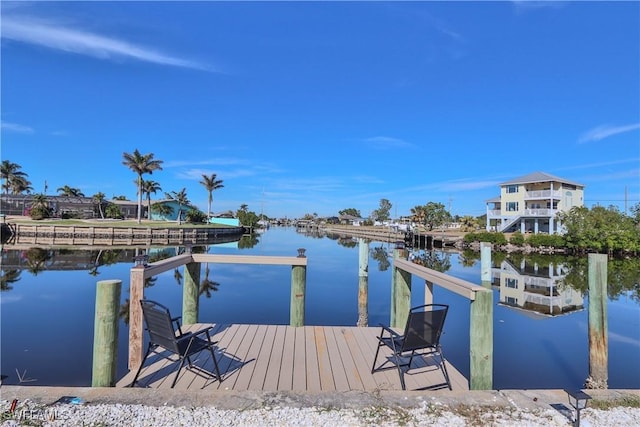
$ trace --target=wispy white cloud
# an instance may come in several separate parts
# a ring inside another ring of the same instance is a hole
[[[66,27],[54,22],[38,19],[13,16],[3,16],[1,34],[3,38],[29,44],[41,46],[56,50],[108,60],[127,58],[145,62],[208,71],[218,71],[213,68],[199,62],[170,55],[153,48],[138,45],[119,39]]]
[[[599,126],[586,132],[579,138],[578,143],[580,144],[588,142],[597,141],[619,134],[629,132],[640,128],[640,123],[635,123],[633,124],[618,126],[605,125]]]
[[[553,9],[561,8],[565,5],[566,1],[552,0],[511,0],[512,3],[515,9],[516,13],[522,13],[535,10],[546,9],[552,8]]]
[[[363,140],[365,143],[370,144],[373,148],[380,149],[390,149],[407,148],[411,148],[415,147],[414,144],[408,142],[404,140],[397,138],[382,136],[373,137],[367,138]]]
[[[6,122],[2,121],[0,124],[1,129],[4,130],[12,132],[23,133],[29,133],[27,134],[35,133],[35,130],[33,128],[23,125],[15,123]]]
[[[632,158],[612,161],[604,162],[600,162],[584,164],[565,167],[557,168],[555,169],[559,171],[568,170],[582,169],[599,168],[606,166],[610,166],[628,163],[632,163],[636,164],[640,163],[640,158]]]

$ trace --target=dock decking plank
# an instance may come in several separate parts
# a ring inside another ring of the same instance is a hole
[[[313,332],[316,345],[321,389],[328,391],[335,391],[336,389],[331,367],[331,364],[327,347],[324,330],[322,327],[317,326],[310,328]]]
[[[182,327],[185,332],[212,326],[211,334],[214,341],[218,341],[215,353],[224,379],[220,384],[212,375],[198,375],[197,371],[183,368],[176,384],[176,389],[298,391],[401,390],[400,383],[396,367],[390,363],[371,375],[371,367],[377,346],[379,329],[374,327],[318,326],[293,327],[284,325],[198,324]],[[449,391],[445,384],[444,376],[434,359],[415,356],[411,368],[404,374],[407,390],[432,390],[445,393]],[[178,366],[176,362],[163,357],[151,356],[145,365],[136,386],[154,388],[170,388]],[[447,361],[447,367],[454,391],[468,390],[468,380]],[[213,373],[213,361],[209,352],[202,352],[195,365]],[[128,373],[118,381],[117,388],[130,385],[136,370]],[[377,366],[382,365],[391,353],[388,348],[382,346]]]
[[[283,351],[285,347],[285,340],[287,328],[285,326],[277,325],[274,328],[273,346],[269,357],[268,366],[265,376],[264,383],[262,389],[266,391],[277,391],[281,374],[281,368],[283,365]],[[291,387],[291,382],[289,382],[289,386],[285,389],[289,390]]]
[[[292,389],[298,391],[307,390],[306,373],[306,354],[305,341],[308,331],[306,327],[294,328],[294,340],[293,347],[284,349],[285,352],[289,352],[293,354],[292,379]]]
[[[313,332],[313,327],[308,326],[304,328],[308,333],[310,337],[305,340],[306,362],[306,378],[307,390],[312,391],[321,391],[320,372],[319,370],[318,357],[315,340],[315,336]]]

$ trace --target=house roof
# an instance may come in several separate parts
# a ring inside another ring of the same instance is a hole
[[[535,172],[501,183],[500,186],[508,185],[523,184],[541,182],[546,182],[550,181],[568,184],[577,186],[584,187],[584,185],[579,183],[568,180],[549,174],[542,172]]]
[[[501,198],[502,197],[498,196],[493,198],[485,200],[486,203],[490,203],[501,202]]]

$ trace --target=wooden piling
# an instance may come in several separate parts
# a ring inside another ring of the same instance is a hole
[[[360,237],[359,242],[359,275],[358,298],[358,313],[357,326],[362,327],[368,326],[368,281],[369,241]]]
[[[304,326],[305,318],[305,303],[306,281],[306,265],[293,265],[291,272],[291,289],[290,312],[290,326],[301,327],[299,326]],[[298,257],[301,258],[306,258],[302,251]]]
[[[488,289],[475,292],[475,299],[471,301],[470,314],[470,390],[491,390],[493,382],[493,291]]]
[[[122,280],[104,280],[97,282],[96,293],[96,300],[94,324],[93,363],[92,372],[92,387],[111,387],[115,386],[117,369],[118,319],[121,291]]]
[[[199,296],[200,270],[201,264],[199,263],[192,262],[185,265],[184,272],[183,297],[182,314],[182,321],[185,325],[198,323],[199,311]]]
[[[411,274],[394,265],[392,273],[392,292],[390,324],[392,328],[404,328],[406,324],[411,306]],[[404,249],[394,249],[394,259],[407,259],[407,251]]]
[[[144,277],[145,267],[141,265],[130,269],[130,276],[129,335],[129,346],[128,369],[137,369],[142,361],[143,351],[143,316],[140,302],[144,297]]]
[[[607,289],[607,254],[588,254],[588,282],[589,292],[588,296],[589,300],[588,314],[589,326],[589,377],[586,382],[586,387],[604,389],[608,388],[608,354]]]

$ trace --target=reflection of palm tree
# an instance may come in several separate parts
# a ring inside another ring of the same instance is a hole
[[[127,325],[129,324],[130,316],[130,300],[127,298],[123,304],[121,305],[119,310],[118,317],[123,320],[123,322]]]
[[[157,280],[157,276],[146,278],[144,284],[144,288],[148,288],[153,286],[156,284]]]
[[[89,275],[93,276],[94,277],[100,274],[99,270],[98,272],[98,267],[97,265],[93,267],[89,270]]]
[[[208,262],[205,266],[205,278],[201,282],[199,290],[199,295],[205,295],[207,299],[211,297],[211,292],[217,292],[220,285],[218,282],[213,281],[208,278],[210,272]]]
[[[51,259],[51,253],[45,249],[39,248],[29,248],[25,253],[25,257],[27,260],[27,270],[33,274],[36,275],[45,270],[45,263]]]
[[[9,285],[20,280],[20,275],[21,271],[17,269],[11,269],[9,270],[2,270],[2,274],[0,277],[0,291],[7,291],[13,289],[13,287]]]
[[[479,259],[479,254],[478,254],[471,250],[467,249],[466,249],[458,255],[458,260],[461,265],[465,267],[473,267]]]
[[[413,258],[413,262],[423,266],[443,273],[447,271],[451,268],[450,254],[446,253],[439,253],[435,251],[426,251],[423,253],[418,255]]]
[[[383,246],[378,247],[374,247],[371,252],[371,256],[374,260],[378,262],[378,271],[386,271],[390,267],[390,263],[388,258],[387,251]]]
[[[176,268],[174,271],[174,278],[179,286],[183,283],[181,282],[183,277],[181,272],[180,272],[179,268]]]
[[[251,234],[247,235],[243,235],[238,242],[238,248],[241,249],[249,249],[255,247],[259,242],[258,236],[254,234]]]

